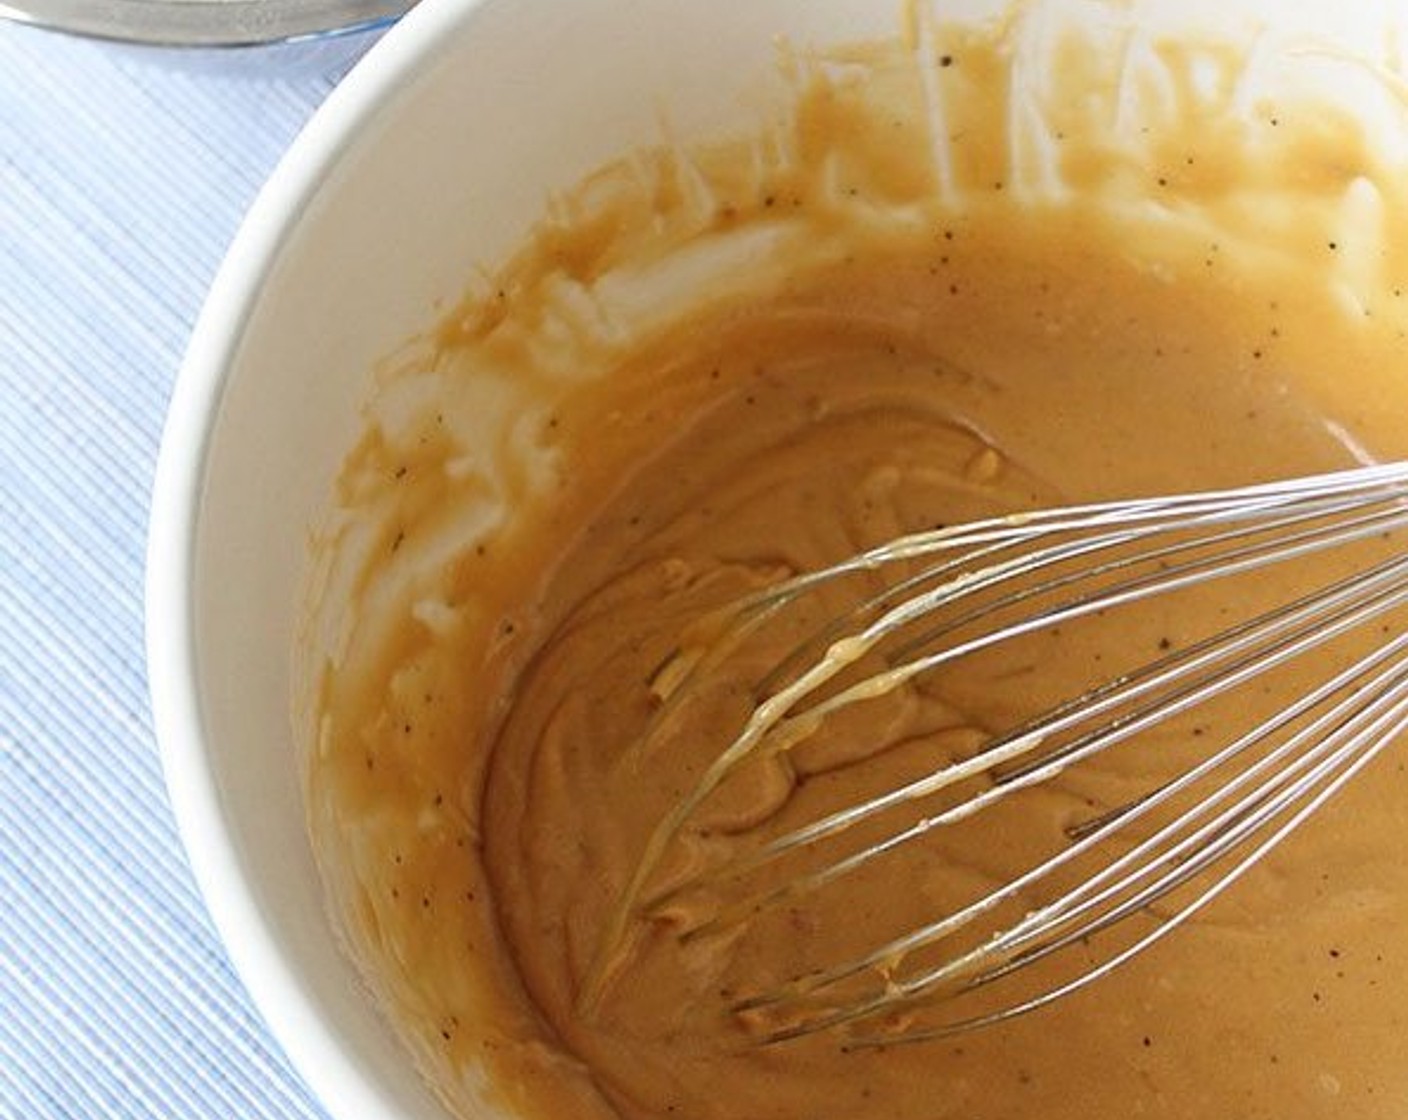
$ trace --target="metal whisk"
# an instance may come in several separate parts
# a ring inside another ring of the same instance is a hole
[[[759,700],[734,737],[655,830],[604,935],[581,1001],[589,1009],[613,980],[623,943],[685,893],[718,895],[708,918],[678,935],[687,940],[730,931],[823,890],[844,890],[848,877],[901,849],[928,842],[1016,797],[1155,732],[1187,727],[1213,704],[1254,710],[1244,697],[1292,662],[1306,685],[1226,736],[1210,737],[1135,797],[1071,824],[1055,849],[998,885],[849,956],[738,996],[730,1006],[768,1044],[831,1029],[852,1046],[886,1045],[951,1034],[1019,1016],[1085,987],[1160,941],[1244,874],[1408,728],[1408,621],[1391,613],[1408,605],[1408,551],[1392,537],[1408,523],[1408,462],[1245,488],[1029,513],[915,534],[763,591],[704,620],[660,677],[661,709],[636,752],[647,755],[656,736],[758,635],[773,632],[800,603],[819,598],[832,613],[809,629],[756,686]],[[990,734],[981,747],[891,788],[797,825],[679,881],[658,883],[668,850],[726,780],[746,766],[789,755],[840,715],[1030,636],[1184,592],[1221,594],[1250,573],[1292,571],[1311,556],[1318,567],[1286,598],[1113,675]],[[855,580],[867,587],[837,611],[833,606]],[[759,887],[760,870],[787,868]],[[817,855],[794,872],[788,860]]]

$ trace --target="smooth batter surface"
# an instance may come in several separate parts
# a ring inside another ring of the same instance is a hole
[[[380,529],[359,540],[365,620],[323,688],[322,750],[312,776],[315,828],[341,829],[354,884],[342,897],[355,943],[445,1097],[468,1111],[477,1067],[487,1068],[499,1098],[528,1117],[753,1118],[1404,1117],[1408,1106],[1408,773],[1402,748],[1385,755],[1316,822],[1183,932],[1110,979],[1034,1016],[948,1041],[855,1051],[837,1031],[765,1047],[736,1000],[924,921],[951,895],[1001,879],[1062,840],[1065,826],[1128,799],[1148,781],[1147,753],[1085,770],[838,886],[718,934],[680,941],[713,901],[687,898],[631,926],[595,999],[581,998],[614,911],[652,830],[727,741],[747,698],[714,696],[641,752],[637,744],[659,702],[659,671],[699,614],[748,590],[914,529],[1071,501],[1247,483],[1408,454],[1408,365],[1390,255],[1341,268],[1344,199],[1373,168],[1361,135],[1295,127],[1272,102],[1247,126],[1285,128],[1285,147],[1242,157],[1197,97],[1183,126],[1162,118],[1147,190],[1179,189],[1173,206],[1126,205],[1130,167],[1094,142],[1073,148],[1062,168],[1089,196],[1018,202],[979,126],[1011,119],[1002,103],[964,102],[977,138],[959,150],[969,192],[957,206],[896,149],[872,142],[880,121],[904,121],[910,87],[819,82],[798,105],[793,160],[755,191],[730,172],[752,149],[714,151],[702,164],[726,204],[701,227],[711,236],[784,221],[810,248],[742,298],[723,294],[626,342],[582,344],[582,366],[601,375],[556,379],[533,341],[559,269],[590,288],[627,254],[634,227],[568,222],[529,247],[497,294],[471,306],[432,341],[433,390],[404,389],[348,465],[343,505],[378,512]],[[1031,704],[1089,683],[1110,637],[1152,656],[1215,625],[1222,605],[1205,597],[1085,637],[1046,633],[1012,660],[920,682],[773,765],[753,768],[699,810],[663,862],[660,878],[674,881],[858,796],[964,754]],[[1277,158],[1304,169],[1296,221],[1272,205],[1245,241],[1234,236]],[[946,45],[937,68],[986,88],[1008,63],[1000,37]],[[508,465],[484,484],[471,465],[485,410],[516,417],[490,451]],[[1271,711],[1301,684],[1292,672],[1246,705]],[[1241,609],[1283,591],[1272,577],[1237,589]],[[657,189],[666,229],[687,204]],[[511,371],[512,391],[474,373],[488,366]],[[520,522],[494,520],[500,498],[524,510]],[[1222,158],[1211,180],[1200,169],[1210,147]],[[879,221],[856,198],[905,218]],[[1216,710],[1196,735],[1218,734]]]
[[[601,936],[649,833],[738,729],[732,697],[690,713],[640,757],[633,751],[657,702],[651,683],[692,618],[781,574],[809,570],[905,531],[1074,499],[1263,479],[1346,463],[1344,448],[1302,398],[1252,374],[1239,383],[1217,373],[1222,346],[1197,339],[1190,325],[1215,311],[1107,264],[1095,286],[1118,283],[1120,330],[1108,330],[1073,277],[1060,296],[1082,310],[1037,342],[1024,324],[1059,322],[1061,311],[1038,287],[967,302],[995,342],[974,341],[962,368],[952,365],[954,319],[906,329],[904,307],[946,307],[953,297],[924,257],[854,263],[790,299],[710,326],[667,375],[721,379],[720,402],[700,417],[658,417],[677,436],[648,469],[630,478],[565,559],[548,595],[550,634],[517,685],[486,788],[485,854],[505,934],[530,994],[622,1112],[641,1117],[963,1116],[1210,1115],[1235,1108],[1256,1115],[1401,1115],[1405,1102],[1408,877],[1383,841],[1408,829],[1403,759],[1389,758],[1274,862],[1196,924],[1120,975],[1031,1019],[953,1040],[878,1052],[845,1052],[842,1032],[757,1049],[730,1004],[933,919],[944,902],[1011,876],[1063,842],[1061,829],[1146,789],[1164,754],[1131,748],[826,889],[721,934],[679,943],[709,905],[686,897],[634,935],[599,1005],[584,1013],[574,1006]],[[970,752],[1038,695],[1071,694],[1103,676],[1077,629],[1006,656],[980,676],[941,675],[852,717],[778,766],[756,766],[706,804],[673,849],[675,878],[944,762]],[[1165,613],[1101,630],[1112,659],[1130,645],[1147,657],[1217,626],[1218,601],[1179,603]],[[743,654],[736,685],[789,646],[785,635]],[[1275,677],[1276,697],[1241,696],[1238,704],[1286,701],[1304,678],[1292,671]],[[816,861],[810,856],[754,875],[760,891]],[[1239,608],[1255,589],[1233,581]]]

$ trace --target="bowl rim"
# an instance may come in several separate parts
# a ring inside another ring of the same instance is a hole
[[[238,48],[354,35],[389,26],[410,8],[414,0],[145,0],[0,0],[0,19],[93,39],[169,48],[198,47]]]
[[[153,725],[167,789],[184,850],[225,952],[278,1044],[318,1100],[335,1116],[375,1117],[403,1115],[385,1087],[361,1067],[322,1011],[308,984],[295,971],[271,919],[253,889],[211,758],[200,684],[200,653],[196,639],[197,549],[207,466],[231,369],[266,280],[278,264],[285,245],[347,151],[389,101],[389,95],[410,82],[451,31],[493,0],[426,0],[377,43],[316,110],[255,198],[215,276],[190,338],[170,399],[153,483],[146,556],[145,637]]]

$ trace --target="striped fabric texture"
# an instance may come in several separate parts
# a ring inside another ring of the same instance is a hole
[[[165,792],[149,713],[143,651],[143,564],[149,496],[165,408],[180,358],[206,289],[247,205],[298,129],[344,71],[357,46],[320,44],[230,53],[167,53],[79,41],[0,22],[0,1120],[64,1118],[309,1118],[323,1115],[260,1021],[221,950],[186,863]]]

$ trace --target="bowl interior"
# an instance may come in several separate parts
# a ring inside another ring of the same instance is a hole
[[[367,996],[328,919],[305,827],[299,754],[292,732],[293,646],[310,540],[340,462],[355,438],[373,367],[459,296],[474,269],[505,257],[552,195],[611,157],[661,138],[662,121],[684,138],[752,118],[780,36],[802,45],[893,34],[900,22],[892,6],[843,0],[757,0],[730,5],[698,0],[427,0],[373,50],[315,118],[253,209],[206,307],[173,401],[153,512],[149,623],[154,704],[175,804],[198,877],[244,981],[297,1066],[336,1116],[445,1117]],[[959,15],[1002,5],[972,0],[944,8]]]

